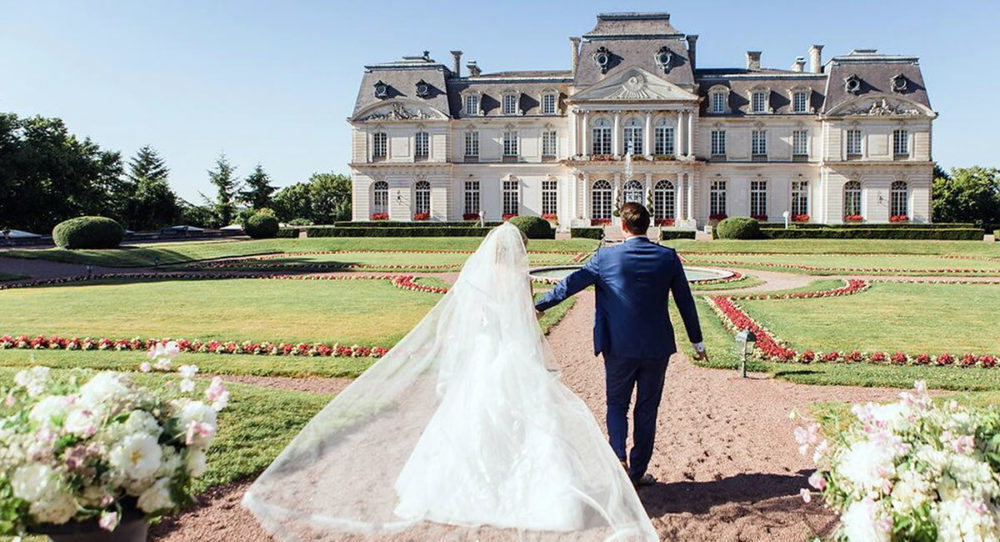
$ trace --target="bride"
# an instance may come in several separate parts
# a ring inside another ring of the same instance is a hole
[[[467,262],[453,288],[407,336],[311,420],[246,493],[243,503],[278,540],[510,540],[577,540],[654,541],[658,538],[629,480],[588,408],[560,382],[545,340],[535,319],[524,242],[518,228],[506,223],[492,231]]]

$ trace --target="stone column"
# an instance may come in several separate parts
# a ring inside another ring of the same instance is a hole
[[[612,154],[617,157],[622,156],[621,137],[620,129],[621,131],[620,112],[615,112],[613,124],[612,147]]]
[[[685,216],[684,196],[686,192],[685,182],[685,175],[679,173],[677,176],[677,188],[675,200],[675,220],[679,226],[681,221],[685,219],[686,215]]]
[[[584,110],[582,117],[583,128],[580,137],[582,149],[580,154],[585,157],[591,154],[589,146],[589,138],[591,130],[589,124],[589,112]]]
[[[689,158],[693,158],[695,154],[694,149],[694,115],[693,111],[687,113],[688,117],[687,118],[687,155]]]
[[[699,182],[696,174],[689,179],[688,183],[688,187],[687,191],[686,196],[687,213],[686,214],[688,219],[694,219],[694,185]]]
[[[675,157],[678,159],[682,158],[683,154],[683,121],[682,112],[678,111],[677,113],[676,126],[674,138],[675,148]]]
[[[590,204],[590,198],[589,175],[586,173],[582,174],[583,182],[583,203],[581,211],[581,217],[585,219],[590,219],[590,212],[589,208]]]
[[[644,153],[647,158],[651,158],[653,154],[652,118],[651,112],[647,111],[645,117],[644,146]]]

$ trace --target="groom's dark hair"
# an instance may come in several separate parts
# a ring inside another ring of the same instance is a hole
[[[650,216],[648,211],[643,205],[633,202],[628,202],[622,206],[620,214],[623,223],[628,231],[635,235],[645,235],[650,225]]]

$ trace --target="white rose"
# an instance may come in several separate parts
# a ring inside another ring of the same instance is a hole
[[[113,447],[109,455],[109,460],[112,466],[133,480],[144,480],[153,476],[159,467],[162,457],[162,452],[156,438],[147,434],[132,434],[124,438],[120,443]]]
[[[186,444],[195,446],[207,447],[211,444],[217,425],[217,412],[212,408],[199,401],[193,401],[185,404],[179,416],[179,426],[186,434]]]
[[[207,455],[203,450],[197,449],[189,449],[187,455],[187,466],[190,476],[196,478],[201,477],[207,471]]]
[[[162,446],[163,458],[161,465],[156,474],[157,477],[170,477],[180,469],[183,464],[182,456],[171,446]]]
[[[63,426],[66,431],[74,435],[85,437],[92,435],[96,430],[96,426],[97,418],[92,410],[84,409],[77,408],[70,412],[65,419]]]
[[[162,429],[155,417],[145,411],[139,410],[135,410],[129,416],[125,424],[125,431],[130,434],[135,433],[143,433],[159,437],[158,436],[162,433]]]
[[[48,380],[50,370],[46,367],[37,366],[29,370],[22,370],[15,375],[15,384],[22,387],[26,388],[29,397],[36,397],[44,392],[44,387]]]
[[[46,496],[46,498],[30,505],[29,512],[39,522],[47,524],[64,524],[74,517],[77,511],[77,505],[71,495],[62,491],[58,491]]]
[[[137,506],[143,511],[147,513],[152,513],[163,510],[173,508],[174,504],[170,497],[169,478],[160,478],[150,487],[139,496]]]
[[[891,542],[890,532],[882,529],[877,520],[877,511],[873,501],[867,500],[853,502],[841,517],[844,534],[849,542]]]
[[[39,523],[54,524],[62,524],[67,522],[76,514],[77,506],[73,498],[60,487],[60,477],[56,472],[46,465],[32,464],[19,467],[11,477],[11,484],[14,496],[24,500],[30,504],[29,512]]]
[[[67,413],[68,401],[66,397],[62,396],[50,396],[44,398],[35,405],[28,414],[29,420],[42,425],[52,425],[52,417],[65,417]]]
[[[33,502],[44,496],[49,491],[47,488],[54,483],[54,471],[46,465],[34,464],[29,464],[17,468],[11,478],[11,483],[14,495],[19,498],[29,502]]]
[[[107,403],[128,393],[128,389],[122,380],[122,376],[118,374],[110,372],[104,372],[95,376],[80,388],[80,401],[83,406],[91,406],[96,407]]]

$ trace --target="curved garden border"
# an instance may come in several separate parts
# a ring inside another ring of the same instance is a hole
[[[800,264],[765,262],[751,262],[736,260],[700,260],[696,258],[682,258],[682,262],[703,265],[717,265],[751,269],[760,268],[781,270],[785,269],[836,274],[850,274],[855,273],[879,275],[947,276],[949,275],[966,276],[970,275],[992,277],[1000,276],[1000,269],[961,269],[957,268],[937,269],[880,268],[876,267],[865,268],[808,266]],[[760,256],[765,254],[754,253],[746,255]]]

